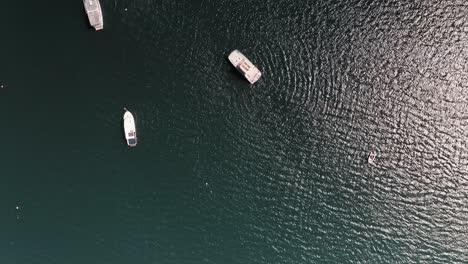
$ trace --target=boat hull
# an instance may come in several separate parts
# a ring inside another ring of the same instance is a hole
[[[103,19],[102,12],[99,0],[83,0],[84,5],[89,21],[90,25],[94,27],[96,29],[94,30],[99,30],[103,29]]]
[[[228,58],[229,60],[238,71],[243,74],[246,79],[252,84],[253,84],[259,80],[261,76],[261,73],[256,66],[254,66],[252,62],[245,57],[240,51],[236,50],[234,50],[229,54]]]
[[[137,133],[136,129],[135,120],[131,112],[127,111],[124,113],[123,120],[124,130],[126,141],[127,141],[127,145],[131,147],[135,147],[137,144]]]

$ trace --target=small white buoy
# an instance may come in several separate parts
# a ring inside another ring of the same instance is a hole
[[[16,210],[19,210],[20,207],[18,206],[16,206]]]
[[[123,9],[126,11],[127,11],[127,8]]]

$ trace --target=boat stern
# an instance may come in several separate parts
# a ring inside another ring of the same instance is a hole
[[[248,81],[252,84],[253,84],[259,80],[261,76],[261,72],[257,69],[256,69],[251,73],[246,73],[246,75],[245,75]]]
[[[137,144],[137,138],[135,137],[136,138],[131,138],[127,139],[127,145],[131,147],[135,147]]]

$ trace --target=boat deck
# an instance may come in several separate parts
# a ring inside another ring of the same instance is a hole
[[[228,58],[233,65],[238,69],[251,84],[255,83],[261,77],[261,73],[255,65],[249,60],[240,52],[237,50],[235,50],[229,54]]]
[[[103,29],[103,19],[101,7],[99,1],[100,0],[83,0],[86,12],[87,13],[90,24],[97,30]]]

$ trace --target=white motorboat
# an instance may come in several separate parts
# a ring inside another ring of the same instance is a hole
[[[99,30],[103,29],[103,17],[101,8],[99,0],[83,0],[84,6],[91,26],[92,26],[96,29],[94,30]]]
[[[256,66],[254,66],[252,62],[245,57],[240,51],[236,50],[234,50],[229,54],[228,58],[233,65],[237,70],[243,74],[248,81],[252,84],[256,82],[261,77],[261,73]]]
[[[128,146],[133,147],[137,145],[137,135],[135,123],[135,120],[131,112],[124,108],[125,112],[123,118],[124,126],[124,130],[125,136]]]
[[[373,164],[376,158],[376,154],[377,155],[375,151],[371,151],[369,154],[368,159],[368,163]]]

